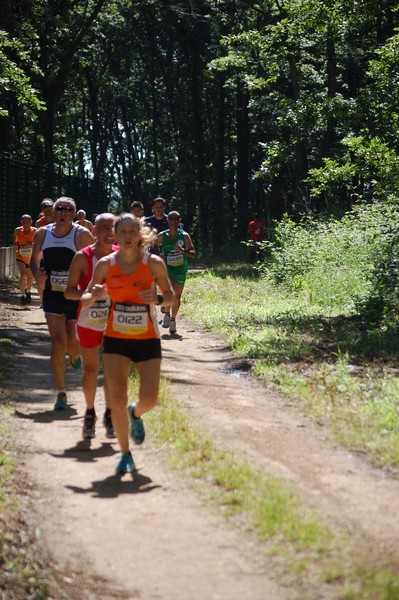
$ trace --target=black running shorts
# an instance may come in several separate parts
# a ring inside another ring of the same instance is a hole
[[[161,358],[161,342],[158,338],[139,340],[128,338],[116,338],[104,336],[103,341],[103,353],[119,354],[128,358],[134,362],[141,362],[156,358]]]

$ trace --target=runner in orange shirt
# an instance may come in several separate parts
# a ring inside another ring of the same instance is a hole
[[[31,304],[31,290],[33,279],[33,275],[30,266],[30,260],[32,252],[33,243],[33,239],[36,228],[32,226],[32,217],[25,213],[21,218],[21,226],[15,228],[13,236],[13,243],[16,255],[16,261],[19,272],[19,285],[21,296],[21,305]]]
[[[108,295],[112,302],[103,341],[103,353],[104,375],[107,381],[113,422],[121,451],[121,457],[115,468],[117,473],[122,474],[134,469],[133,458],[129,450],[129,415],[130,423],[130,433],[135,444],[143,443],[145,435],[144,427],[141,416],[155,406],[159,390],[161,358],[161,346],[154,304],[169,306],[173,303],[175,297],[162,258],[148,252],[147,248],[154,242],[155,234],[131,213],[123,213],[115,219],[114,234],[119,250],[99,260],[94,270],[92,279],[87,290],[81,297],[82,307],[90,306],[97,300]],[[137,403],[130,403],[127,411],[128,395],[128,380],[132,361],[140,380]],[[156,294],[156,284],[164,294]]]

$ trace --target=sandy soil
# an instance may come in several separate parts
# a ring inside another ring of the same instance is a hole
[[[84,404],[79,382],[80,374],[68,370],[67,381],[70,410],[63,412],[53,411],[54,394],[49,362],[49,341],[44,318],[35,295],[31,307],[19,307],[12,301],[0,304],[2,335],[14,338],[21,348],[10,374],[12,387],[16,389],[16,429],[23,453],[23,465],[33,486],[25,501],[30,511],[30,523],[57,565],[87,572],[87,587],[95,577],[107,578],[108,583],[101,598],[123,598],[149,600],[193,599],[308,600],[338,597],[333,587],[315,588],[305,580],[299,583],[285,576],[252,534],[236,529],[198,497],[188,484],[167,466],[163,452],[152,447],[150,429],[145,444],[133,452],[138,471],[132,476],[118,477],[114,475],[114,465],[118,456],[117,442],[106,439],[101,422],[104,403],[100,388],[97,403],[97,437],[90,442],[80,439]],[[179,319],[177,335],[172,337],[163,332],[163,372],[170,380],[174,396],[183,403],[194,423],[212,434],[218,443],[247,458],[270,474],[285,477],[298,492],[335,530],[359,541],[359,548],[375,558],[375,564],[399,565],[399,520],[397,516],[399,482],[388,474],[367,464],[362,457],[335,446],[328,440],[326,431],[313,425],[298,412],[289,400],[271,393],[244,371],[220,341]]]

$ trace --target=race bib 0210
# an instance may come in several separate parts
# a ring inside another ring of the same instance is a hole
[[[105,298],[96,301],[88,310],[88,323],[90,328],[95,330],[100,331],[104,330],[106,325],[109,311],[109,299]]]

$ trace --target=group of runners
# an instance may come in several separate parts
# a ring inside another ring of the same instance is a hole
[[[68,406],[66,383],[66,355],[72,368],[82,369],[82,387],[86,405],[82,434],[85,439],[95,437],[96,418],[95,401],[101,351],[103,360],[105,409],[103,420],[107,437],[116,437],[122,453],[115,468],[117,473],[123,474],[135,468],[129,444],[129,434],[135,444],[143,444],[145,432],[142,416],[156,405],[158,394],[162,353],[156,305],[163,310],[162,324],[172,334],[176,333],[176,318],[188,268],[187,258],[195,258],[195,250],[190,236],[181,226],[180,214],[173,210],[166,214],[164,198],[156,198],[153,202],[153,215],[145,219],[143,205],[137,201],[132,203],[131,211],[119,214],[105,213],[97,215],[91,228],[84,223],[85,214],[76,222],[76,206],[73,198],[61,197],[54,202],[46,198],[41,205],[42,215],[35,228],[29,215],[21,216],[21,226],[14,230],[14,243],[20,276],[21,305],[31,302],[31,285],[35,277],[51,340],[51,366],[56,388],[55,410],[65,410]],[[128,403],[128,381],[132,362],[140,379],[137,400]]]

